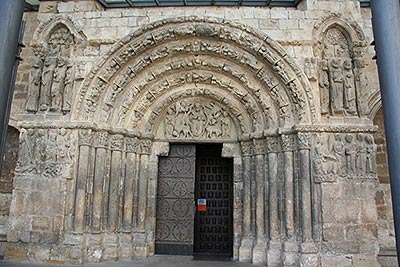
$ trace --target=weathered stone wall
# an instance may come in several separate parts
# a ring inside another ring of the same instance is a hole
[[[42,1],[38,13],[26,13],[27,29],[25,40],[28,46],[23,52],[24,61],[20,67],[11,119],[21,122],[20,154],[12,205],[6,258],[33,258],[45,261],[66,262],[99,261],[150,255],[154,253],[155,202],[158,156],[165,152],[159,142],[212,141],[224,142],[225,154],[234,158],[235,170],[234,258],[239,260],[290,266],[360,266],[378,266],[376,261],[382,229],[375,196],[380,194],[375,157],[380,155],[371,136],[377,130],[369,118],[371,98],[378,89],[376,65],[371,59],[374,52],[368,45],[372,39],[371,15],[369,8],[361,9],[358,1],[348,0],[339,1],[303,0],[297,8],[229,7],[184,7],[105,9],[95,1]],[[205,123],[198,117],[205,108],[208,117],[215,119]],[[142,148],[130,147],[130,138],[143,144]],[[275,190],[260,194],[256,185]],[[135,170],[124,169],[129,160],[134,161]],[[119,210],[109,209],[102,199],[107,199]],[[132,221],[122,216],[124,212],[133,216]],[[192,115],[192,125],[183,122]],[[130,193],[135,209],[130,210]],[[101,186],[111,180],[110,188]],[[269,208],[269,213],[255,212]],[[118,187],[120,180],[125,187]],[[198,131],[187,130],[196,127]]]
[[[14,128],[9,126],[7,130],[7,134],[6,141],[4,149],[4,157],[1,170],[0,181],[0,257],[4,256],[5,244],[7,237],[8,219],[9,215],[13,189],[13,183],[15,174],[15,170],[17,162],[19,142],[19,131]]]

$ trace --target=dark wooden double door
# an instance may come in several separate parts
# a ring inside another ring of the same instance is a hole
[[[160,157],[157,194],[156,243],[155,252],[159,254],[192,255],[198,258],[228,259],[232,257],[233,235],[233,198],[232,159],[222,158],[221,153],[222,145],[197,145],[178,144],[171,145],[169,157]]]

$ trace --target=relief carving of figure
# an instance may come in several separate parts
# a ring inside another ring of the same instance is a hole
[[[201,102],[181,101],[169,108],[168,109],[164,121],[164,133],[166,137],[175,138],[223,138],[230,137],[230,129],[231,121],[228,112],[213,102],[205,103]]]
[[[317,62],[316,58],[306,58],[305,61],[305,73],[307,77],[311,80],[316,80],[317,78],[317,69],[316,64],[317,66]]]
[[[364,115],[368,114],[368,99],[370,91],[368,89],[368,79],[365,73],[365,64],[363,60],[359,59],[354,61],[357,68],[355,74],[356,72],[355,83],[356,81],[357,102],[360,114],[360,115]]]
[[[58,151],[57,160],[57,162],[64,163],[68,162],[71,158],[70,152],[70,148],[71,144],[70,145],[71,140],[66,129],[62,128],[58,130],[58,134],[56,142]]]
[[[51,99],[51,91],[53,80],[55,70],[57,62],[57,58],[46,58],[44,64],[42,78],[41,83],[42,81],[41,87],[39,103],[39,107],[41,111],[45,111],[50,107]]]
[[[344,106],[347,112],[352,115],[356,114],[356,96],[354,79],[353,68],[352,63],[350,59],[346,59],[343,64],[344,89]]]
[[[364,135],[362,133],[358,133],[360,134],[357,134],[357,143],[358,147],[357,152],[357,161],[358,175],[361,176],[365,176],[366,172],[366,148]]]
[[[34,129],[22,129],[21,131],[19,145],[18,160],[17,171],[22,172],[28,172],[32,170],[33,168],[33,164],[35,145],[36,133]]]
[[[58,61],[58,62],[57,66],[54,71],[54,75],[51,90],[51,105],[50,110],[54,111],[58,111],[61,109],[62,101],[62,97],[64,89],[65,83],[66,67],[65,60],[61,58]]]
[[[316,146],[315,149],[315,159],[314,163],[316,175],[318,176],[331,175],[336,174],[337,169],[336,167],[337,161],[336,157],[331,155],[321,140],[317,140]]]
[[[337,133],[334,135],[333,150],[333,154],[335,157],[337,161],[337,173],[341,175],[345,173],[346,163],[345,150],[345,146],[341,135]]]
[[[328,75],[329,70],[328,65],[328,61],[326,60],[321,60],[320,64],[319,81],[320,94],[321,112],[322,115],[325,115],[329,113],[329,84],[330,86],[329,79],[329,73]]]
[[[30,72],[30,85],[27,102],[26,106],[26,110],[29,112],[37,112],[39,107],[38,106],[39,97],[41,89],[41,86],[42,82],[41,82],[43,67],[43,56],[40,50],[39,52],[36,52],[36,56],[32,65],[32,68]]]
[[[369,134],[365,136],[366,144],[366,170],[367,174],[372,175],[376,175],[376,153],[377,147],[375,143],[374,142],[372,135]]]
[[[65,78],[65,83],[63,95],[63,99],[62,110],[64,114],[70,111],[71,109],[71,101],[73,86],[73,82],[74,82],[72,65],[68,65],[66,69]]]
[[[343,84],[343,75],[341,69],[340,60],[338,59],[333,59],[330,64],[330,78],[331,90],[332,94],[331,95],[331,99],[332,107],[334,114],[343,114],[344,111],[343,106],[343,92],[344,89]]]
[[[347,134],[345,137],[345,142],[346,140],[345,147],[346,163],[347,171],[349,175],[356,175],[356,160],[357,148],[357,144],[355,144],[353,140],[353,136],[351,134]]]

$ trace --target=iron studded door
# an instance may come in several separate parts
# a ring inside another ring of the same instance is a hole
[[[221,153],[222,147],[217,145],[203,145],[197,147],[197,164],[196,191],[197,210],[195,221],[195,241],[194,254],[198,259],[205,255],[205,259],[229,259],[232,257],[233,243],[233,229],[232,225],[233,217],[233,182],[232,159],[222,158]],[[206,203],[205,211],[199,211],[199,200]]]
[[[193,251],[194,206],[195,159],[196,155],[196,145],[171,145],[170,149],[170,153],[168,157],[160,157],[159,164],[159,170],[157,194],[156,223],[156,237],[155,252],[159,254],[192,255]]]

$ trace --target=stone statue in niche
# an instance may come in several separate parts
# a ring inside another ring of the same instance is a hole
[[[361,59],[355,59],[355,54],[352,50],[351,43],[343,30],[336,27],[332,27],[326,31],[323,41],[323,47],[322,56],[319,73],[319,82],[321,106],[321,114],[329,116],[352,116],[363,115],[366,108],[367,95],[358,93],[367,91],[365,83],[363,77],[363,69],[355,63]],[[359,81],[362,80],[364,84]]]
[[[329,113],[329,85],[330,85],[328,72],[329,72],[328,64],[327,60],[321,60],[320,64],[319,79],[320,94],[321,110],[321,115],[325,115]]]
[[[49,111],[66,113],[70,111],[71,105],[71,94],[74,80],[71,62],[71,55],[74,43],[74,38],[69,29],[62,25],[60,25],[52,31],[48,37],[45,52],[41,53],[37,52],[36,57],[30,75],[30,86],[26,109],[28,112]]]
[[[338,170],[335,172],[341,175],[344,174],[346,170],[345,153],[345,146],[341,135],[337,133],[337,134],[334,135],[333,150],[333,155],[336,159],[337,161],[337,165],[336,169]]]
[[[305,73],[309,80],[313,80],[313,81],[317,80],[317,59],[313,57],[311,58],[307,58],[305,59],[305,63],[304,67]]]
[[[350,59],[346,59],[343,64],[344,90],[344,107],[346,111],[350,114],[356,114],[356,97],[355,86],[352,62],[351,61]]]
[[[340,62],[339,59],[333,59],[330,63],[330,67],[329,74],[330,78],[331,94],[331,99],[332,109],[335,115],[336,114],[343,114],[344,111],[343,106],[343,77],[340,66]]]
[[[361,176],[366,175],[366,161],[367,163],[366,154],[366,145],[364,139],[364,134],[360,133],[358,134],[357,135],[357,147],[358,145],[357,152],[357,163],[358,175]]]
[[[213,102],[194,102],[186,100],[178,102],[167,110],[164,122],[164,134],[166,138],[199,138],[203,139],[220,138],[229,138],[231,133],[231,125],[232,125],[230,117],[227,111],[215,103]]]
[[[316,175],[322,180],[327,181],[325,180],[330,180],[330,178],[326,178],[336,174],[337,170],[336,165],[337,160],[335,156],[331,155],[331,154],[323,143],[322,140],[318,139],[316,144],[315,151],[315,155],[314,166]]]
[[[38,109],[38,104],[41,85],[41,80],[43,69],[44,61],[44,57],[43,50],[40,48],[35,48],[34,51],[35,56],[30,73],[30,86],[28,94],[28,100],[26,106],[26,110],[30,112],[36,112]]]

